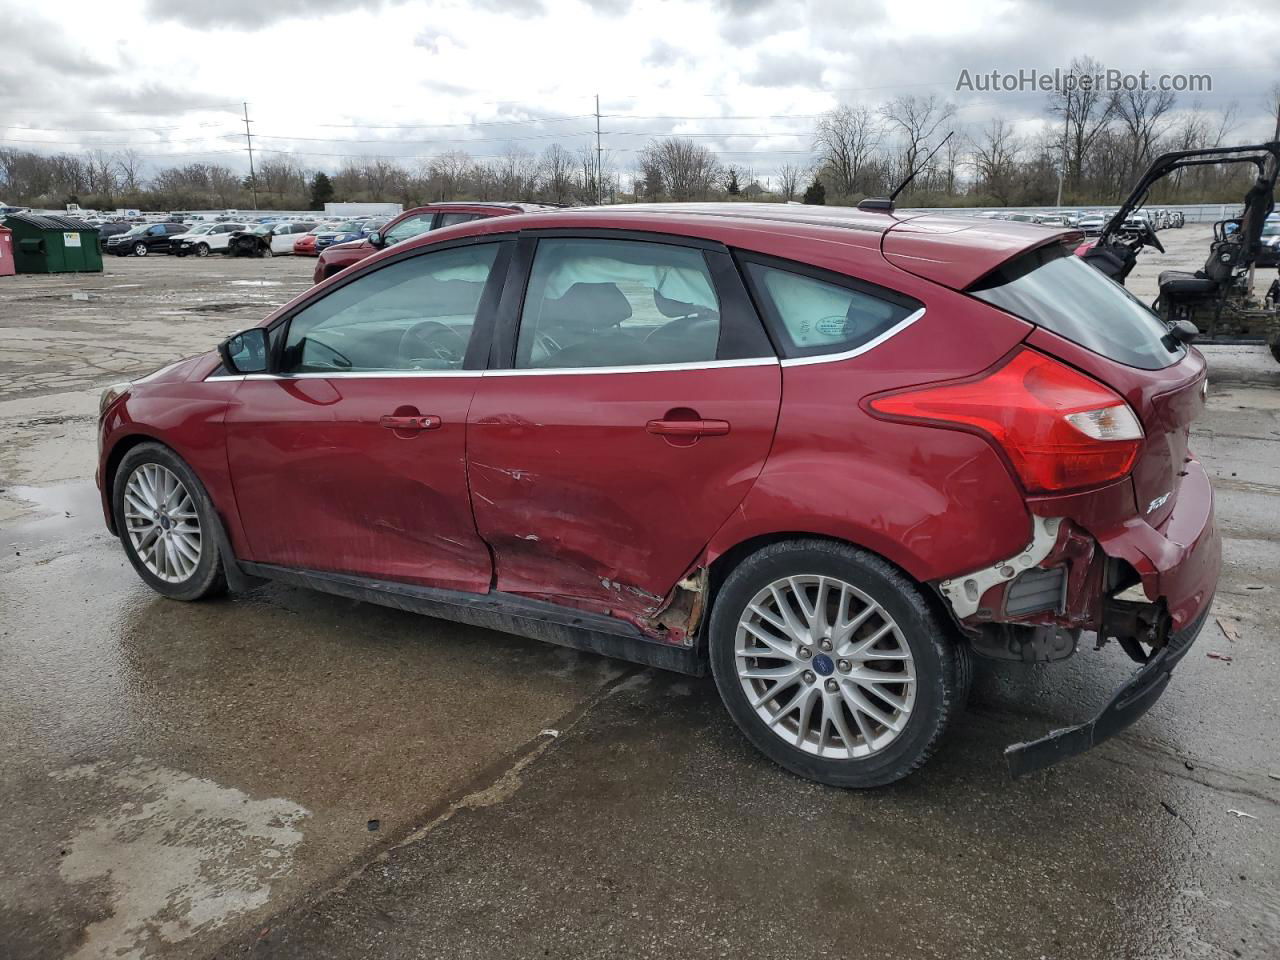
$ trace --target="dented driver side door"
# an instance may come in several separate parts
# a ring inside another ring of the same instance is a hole
[[[494,553],[496,589],[600,612],[644,626],[753,484],[770,450],[780,403],[780,368],[727,253],[710,247],[594,236],[545,236],[521,239],[512,271],[499,315],[495,360],[477,387],[468,421],[468,476],[477,528]]]

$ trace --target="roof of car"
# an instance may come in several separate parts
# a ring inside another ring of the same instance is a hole
[[[445,229],[454,235],[511,232],[523,229],[594,228],[659,232],[718,241],[730,246],[804,261],[844,272],[871,260],[876,251],[897,268],[956,289],[963,289],[1021,252],[1082,237],[1078,229],[921,211],[866,211],[848,207],[758,203],[636,204],[566,208],[491,218]],[[442,236],[443,231],[433,231],[408,242],[425,245]]]

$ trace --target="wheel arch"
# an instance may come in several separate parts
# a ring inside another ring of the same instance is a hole
[[[757,533],[728,544],[720,544],[714,552],[709,549],[705,565],[708,572],[708,583],[705,607],[699,625],[700,645],[703,657],[707,655],[706,634],[721,587],[732,571],[746,559],[767,546],[786,541],[821,541],[845,545],[866,553],[887,564],[916,586],[942,623],[956,624],[954,613],[934,585],[919,578],[893,558],[856,539],[813,530],[792,529]]]

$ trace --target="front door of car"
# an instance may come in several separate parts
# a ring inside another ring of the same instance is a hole
[[[488,349],[489,328],[512,243],[494,240],[409,251],[313,298],[272,330],[274,373],[244,378],[226,415],[228,454],[239,514],[254,562],[295,568],[335,571],[464,591],[485,592],[492,576],[489,552],[476,533],[468,502],[465,454],[466,416]]]
[[[296,226],[292,224],[285,224],[273,231],[271,242],[272,251],[274,255],[288,254],[292,253],[294,242],[296,238],[295,232]]]
[[[479,532],[494,551],[497,589],[582,607],[633,621],[652,614],[742,499],[760,472],[772,442],[780,404],[780,367],[726,251],[630,239],[546,236],[522,239],[500,313],[495,365],[481,380],[469,416],[468,457],[473,508]]]

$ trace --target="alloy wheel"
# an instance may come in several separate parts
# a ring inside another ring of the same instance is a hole
[[[883,750],[903,732],[915,704],[917,683],[912,653],[898,625],[885,608],[852,584],[828,576],[808,575],[780,578],[759,591],[747,606],[737,624],[734,649],[735,671],[751,707],[774,734],[793,747],[824,759],[864,758]]]
[[[142,463],[129,475],[124,492],[125,527],[132,547],[138,558],[152,574],[169,583],[182,583],[193,575],[199,563],[202,549],[202,537],[198,513],[190,493],[175,473],[159,463]]]

